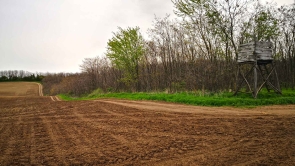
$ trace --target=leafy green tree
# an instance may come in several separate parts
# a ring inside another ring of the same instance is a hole
[[[264,40],[277,37],[279,34],[278,20],[273,16],[273,12],[268,9],[263,10],[262,8],[262,10],[258,12],[255,18],[255,35],[257,36],[257,40]]]
[[[124,78],[120,80],[122,81],[132,88],[132,90],[134,90],[138,91],[139,89],[138,79],[139,75],[139,65],[140,61],[143,56],[144,52],[144,41],[142,36],[139,31],[139,27],[133,28],[128,27],[127,29],[123,29],[119,27],[119,31],[116,33],[112,33],[114,34],[113,38],[108,41],[107,45],[107,51],[106,55],[111,61],[114,65],[117,68],[123,71],[124,75]]]
[[[238,53],[239,33],[241,29],[241,26],[244,22],[249,16],[249,11],[246,10],[253,5],[254,1],[255,0],[192,0],[172,0],[176,8],[175,12],[179,16],[186,20],[191,20],[191,27],[196,27],[195,30],[200,34],[200,38],[202,39],[208,53],[209,57],[216,56],[216,51],[213,49],[218,49],[219,54],[220,52],[218,44],[215,48],[212,46],[216,43],[220,43],[220,45],[224,45],[225,50],[223,52],[225,53],[226,59],[232,59],[233,57],[237,57]]]
[[[5,76],[1,76],[0,78],[0,82],[3,81],[7,81],[9,79]]]
[[[254,40],[255,39],[259,41],[265,41],[270,39],[272,42],[276,42],[275,41],[279,35],[280,24],[279,26],[280,21],[278,17],[278,12],[275,5],[270,3],[271,4],[262,5],[258,2],[255,6],[255,10],[252,11],[251,16],[249,19],[244,22],[242,27],[241,34],[241,38],[240,43],[246,43]]]

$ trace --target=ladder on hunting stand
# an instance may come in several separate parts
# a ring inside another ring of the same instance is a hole
[[[239,52],[237,61],[238,65],[237,88],[234,94],[236,96],[238,92],[242,92],[243,84],[246,84],[246,88],[251,94],[256,99],[258,94],[264,86],[268,91],[269,93],[272,88],[277,94],[282,94],[279,83],[278,76],[276,70],[276,66],[273,60],[272,50],[273,46],[270,41],[255,41],[248,43],[239,45]]]

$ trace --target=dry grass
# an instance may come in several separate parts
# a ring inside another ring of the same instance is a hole
[[[38,86],[39,85],[33,82],[1,82],[0,85],[0,96],[39,96]]]

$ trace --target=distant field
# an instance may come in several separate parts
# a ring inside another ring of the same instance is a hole
[[[0,96],[39,96],[39,87],[37,83],[31,82],[1,82],[0,85]]]

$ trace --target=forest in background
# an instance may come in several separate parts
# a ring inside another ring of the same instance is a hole
[[[113,34],[113,38],[109,40],[106,54],[93,58],[85,58],[81,65],[81,73],[69,73],[47,74],[42,81],[44,93],[49,95],[64,94],[79,96],[90,93],[94,90],[99,89],[104,92],[166,92],[171,93],[187,91],[206,91],[215,92],[235,90],[237,75],[237,60],[239,44],[250,42],[255,38],[260,41],[270,40],[274,45],[273,53],[280,82],[282,88],[295,88],[295,4],[279,7],[270,3],[263,5],[253,0],[210,0],[206,1],[196,0],[173,0],[177,19],[173,19],[168,16],[164,18],[155,18],[153,25],[148,32],[148,39],[142,36],[138,27],[124,29],[120,28]]]
[[[44,77],[45,74],[39,73],[32,73],[27,71],[19,70],[6,70],[4,71],[0,71],[0,82],[4,82],[19,81],[30,81],[41,82]]]

